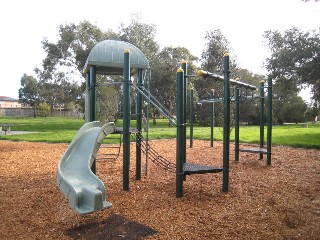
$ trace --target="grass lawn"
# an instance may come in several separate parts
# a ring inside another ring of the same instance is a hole
[[[0,124],[12,124],[11,131],[26,131],[37,132],[20,135],[2,135],[1,140],[31,141],[36,142],[70,142],[79,128],[84,124],[84,119],[50,117],[46,118],[32,118],[0,117]],[[281,145],[297,147],[320,149],[320,123],[314,124],[310,123],[307,128],[299,124],[293,124],[273,126],[272,137],[272,145]],[[176,134],[176,127],[168,127],[168,121],[164,119],[158,119],[156,125],[150,124],[149,139],[160,139],[175,138]],[[253,143],[259,143],[259,126],[240,126],[240,142]],[[210,127],[204,127],[194,126],[194,139],[201,139],[210,140]],[[214,134],[215,140],[222,140],[222,127],[214,127]],[[234,129],[232,129],[230,138],[232,142],[234,139]],[[117,122],[118,127],[122,125],[121,120]],[[135,127],[135,121],[132,121],[131,125]],[[189,128],[187,128],[187,135],[189,138]],[[266,137],[266,128],[265,130],[265,139]],[[146,138],[146,133],[143,134]]]

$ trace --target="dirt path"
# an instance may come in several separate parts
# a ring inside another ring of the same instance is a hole
[[[134,147],[131,147],[132,154],[130,192],[122,192],[122,158],[112,162],[97,162],[97,174],[107,187],[107,199],[114,204],[112,208],[84,216],[79,215],[69,208],[67,200],[56,186],[55,178],[58,161],[68,145],[21,142],[0,141],[0,217],[0,239],[139,239],[139,233],[146,239],[319,239],[320,233],[320,151],[279,147],[273,147],[273,161],[271,167],[265,167],[265,161],[258,161],[258,155],[241,152],[239,164],[233,161],[233,155],[230,156],[230,192],[221,193],[222,174],[190,175],[184,185],[184,198],[175,199],[175,175],[159,168],[150,162],[148,176],[139,181],[135,181]],[[210,148],[208,141],[195,141],[193,150],[188,148],[188,162],[219,166],[222,162],[222,143],[215,143],[214,148]],[[159,140],[151,143],[152,147],[171,161],[175,162],[175,140]],[[153,230],[143,235],[144,227]]]

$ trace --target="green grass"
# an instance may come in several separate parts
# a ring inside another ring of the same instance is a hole
[[[72,139],[77,131],[84,123],[84,119],[64,118],[56,118],[52,117],[44,118],[31,118],[0,117],[0,123],[5,124],[13,124],[12,131],[27,131],[38,132],[20,135],[3,135],[0,139],[3,140],[27,141],[38,142],[50,142],[57,143],[64,142],[69,143]],[[279,126],[273,126],[272,144],[275,145],[320,149],[320,123],[315,124],[309,124],[307,129],[300,124],[291,124]],[[151,120],[150,124],[149,137],[151,139],[160,139],[175,138],[176,134],[176,127],[169,127],[167,119],[157,119],[157,124],[153,125]],[[240,142],[253,143],[259,143],[259,126],[240,126]],[[210,127],[206,127],[194,126],[194,139],[199,139],[210,140]],[[215,140],[222,140],[222,127],[215,127],[214,132]],[[230,138],[232,142],[234,139],[234,129],[232,129]],[[120,139],[114,135],[111,142],[116,142]],[[118,120],[117,125],[121,126],[122,122]],[[132,121],[131,125],[135,127],[135,121]],[[187,130],[187,135],[189,138],[189,130]],[[266,128],[265,130],[265,140],[266,138]]]
[[[5,117],[0,117],[0,124],[11,124],[15,125],[11,127],[11,130],[16,131],[26,131],[35,132],[37,133],[32,133],[20,135],[2,135],[1,139],[21,141],[44,142],[51,142],[55,143],[62,142],[70,142],[80,127],[84,124],[84,120],[82,119],[67,118],[51,117],[43,118],[39,117],[35,118],[31,117],[27,118]]]

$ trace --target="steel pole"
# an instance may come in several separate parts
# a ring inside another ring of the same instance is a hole
[[[260,148],[263,149],[264,147],[264,98],[265,100],[264,93],[264,83],[266,83],[262,80],[261,82],[260,80]],[[263,159],[263,153],[260,153],[259,161]]]
[[[210,147],[213,147],[214,139],[214,102],[212,102],[212,105],[210,111],[211,109],[210,113],[211,111],[210,124],[211,128],[210,135]],[[211,94],[211,99],[215,98],[214,97],[214,89],[212,89]]]
[[[181,67],[184,73],[183,82],[183,161],[185,164],[186,160],[186,131],[187,125],[186,127],[187,119],[187,63],[184,59],[181,63]],[[185,177],[184,178],[185,180]]]
[[[89,114],[90,112],[89,121],[90,122],[95,121],[96,119],[96,92],[95,88],[96,82],[96,66],[90,66],[90,93],[89,95],[90,99],[89,103],[90,105],[90,109]],[[96,173],[96,160],[94,160],[91,166],[91,170],[95,175]]]
[[[236,85],[235,92],[235,161],[239,161],[239,103],[240,89],[238,85]]]
[[[96,81],[96,66],[90,66],[90,116],[89,121],[91,122],[96,120],[96,93],[95,89]]]
[[[190,148],[194,147],[193,146],[193,119],[194,121],[193,116],[193,100],[194,102],[193,97],[193,88],[191,88],[190,91],[190,114],[189,112],[190,116]]]
[[[136,115],[136,127],[138,131],[137,135],[136,136],[136,180],[140,180],[141,178],[141,145],[142,125],[142,110],[143,106],[142,99],[142,94],[139,92],[137,92]],[[144,70],[140,69],[138,71],[138,85],[137,83],[138,88],[142,88],[143,84],[143,71]]]
[[[223,136],[223,181],[222,190],[223,192],[227,192],[229,187],[229,154],[230,132],[230,80],[229,59],[229,54],[225,52],[224,57],[224,97],[223,101],[224,109],[224,115]]]
[[[270,78],[268,78],[268,110],[267,129],[267,165],[270,166],[271,164],[271,160],[272,152],[271,147],[272,149],[272,79]]]
[[[124,52],[124,57],[123,80],[123,190],[125,191],[129,191],[129,180],[130,158],[130,88],[129,84],[130,78],[130,52],[127,48]]]
[[[176,147],[176,197],[179,198],[183,196],[183,155],[183,141],[184,143],[183,134],[184,129],[183,118],[183,83],[184,73],[182,67],[177,70],[176,76],[177,88],[177,97],[176,101],[177,109],[177,126]]]

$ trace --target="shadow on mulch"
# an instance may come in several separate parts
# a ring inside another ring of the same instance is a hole
[[[109,218],[103,221],[99,222],[86,224],[75,227],[67,230],[66,235],[74,239],[87,239],[104,240],[108,239],[113,240],[121,239],[132,240],[137,240],[149,236],[158,232],[153,229],[139,223],[130,220],[120,215],[116,214],[112,214]]]

